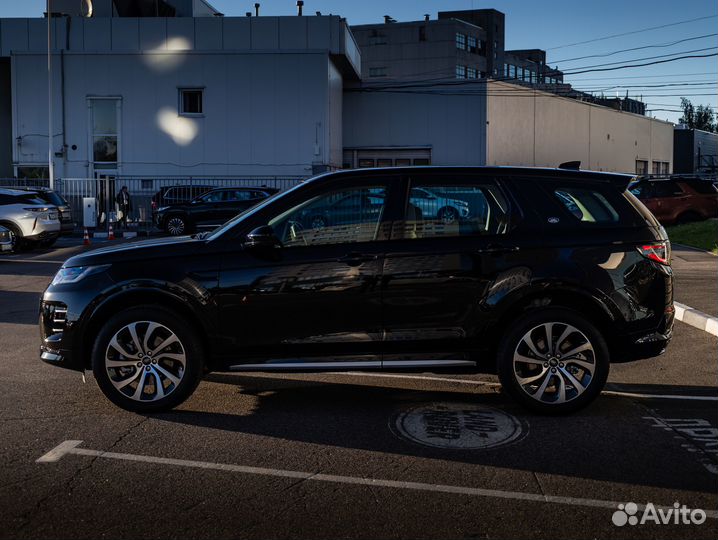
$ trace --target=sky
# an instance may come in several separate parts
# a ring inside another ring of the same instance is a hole
[[[399,21],[421,20],[426,12],[436,19],[437,11],[488,8],[496,9],[506,14],[506,49],[540,48],[546,50],[548,63],[565,71],[577,71],[585,67],[614,62],[643,63],[655,60],[629,61],[662,55],[662,60],[686,54],[699,55],[715,53],[718,46],[718,7],[715,0],[491,0],[355,0],[349,1],[305,0],[304,13],[309,14],[319,11],[343,16],[352,24],[381,23],[385,14]],[[613,96],[618,92],[621,96],[642,97],[656,118],[677,122],[681,114],[678,110],[681,96],[690,99],[694,105],[703,104],[717,108],[718,57],[686,59],[649,66],[572,75],[566,75],[565,80],[581,90],[592,90]],[[40,17],[45,9],[45,0],[0,0],[0,17]],[[208,0],[212,5],[227,16],[242,16],[248,11],[253,11],[254,0]],[[296,13],[295,0],[260,0],[262,15],[292,15]],[[614,54],[609,53],[637,47],[648,47]],[[646,31],[639,31],[657,26],[665,27]],[[590,55],[608,55],[589,58],[582,58]],[[672,24],[698,18],[682,24]]]

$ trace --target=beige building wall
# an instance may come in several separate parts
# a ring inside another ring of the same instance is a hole
[[[487,165],[547,166],[556,167],[562,162],[580,160],[582,169],[635,173],[637,160],[647,161],[648,172],[652,172],[653,162],[665,162],[672,172],[673,140],[673,124],[643,116],[620,111],[502,82],[490,81],[488,85],[487,110]]]

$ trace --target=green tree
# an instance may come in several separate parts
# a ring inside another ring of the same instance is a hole
[[[681,98],[681,107],[683,110],[683,115],[678,122],[685,124],[692,129],[698,129],[711,132],[716,132],[717,126],[714,120],[714,113],[710,106],[699,105],[695,108],[689,99]]]

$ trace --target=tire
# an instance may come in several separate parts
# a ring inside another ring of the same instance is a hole
[[[703,219],[701,215],[696,212],[689,211],[680,215],[676,220],[676,224],[680,225],[682,224],[686,224],[699,221]]]
[[[23,250],[27,247],[27,241],[23,239],[22,234],[18,227],[11,223],[4,222],[0,224],[1,225],[6,228],[10,231],[12,243],[11,252],[15,252]]]
[[[600,393],[606,382],[610,367],[608,346],[596,326],[579,313],[569,309],[556,307],[532,311],[519,318],[503,335],[498,351],[498,374],[503,387],[515,400],[528,409],[541,414],[564,414],[576,411],[591,403]],[[551,330],[553,348],[551,355],[546,347],[548,326]],[[565,355],[577,348],[583,349],[569,357]]]
[[[445,224],[450,224],[457,223],[459,219],[459,215],[458,211],[454,208],[449,206],[445,206],[440,209],[437,213],[437,218]]]
[[[188,223],[185,217],[178,214],[167,216],[165,224],[165,231],[172,236],[179,236],[189,233],[189,228]]]
[[[139,306],[124,310],[108,320],[100,330],[92,350],[92,368],[99,387],[108,399],[121,408],[138,413],[152,413],[172,409],[187,399],[197,387],[203,371],[203,352],[198,336],[184,320],[168,309],[148,306]],[[177,340],[162,346],[173,334]],[[131,327],[136,332],[137,342],[132,338]],[[162,349],[150,350],[161,345]],[[139,343],[139,349],[134,344]]]

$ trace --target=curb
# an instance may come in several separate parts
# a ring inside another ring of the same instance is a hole
[[[674,301],[675,313],[675,319],[713,335],[718,337],[718,318],[707,314],[683,304]]]

